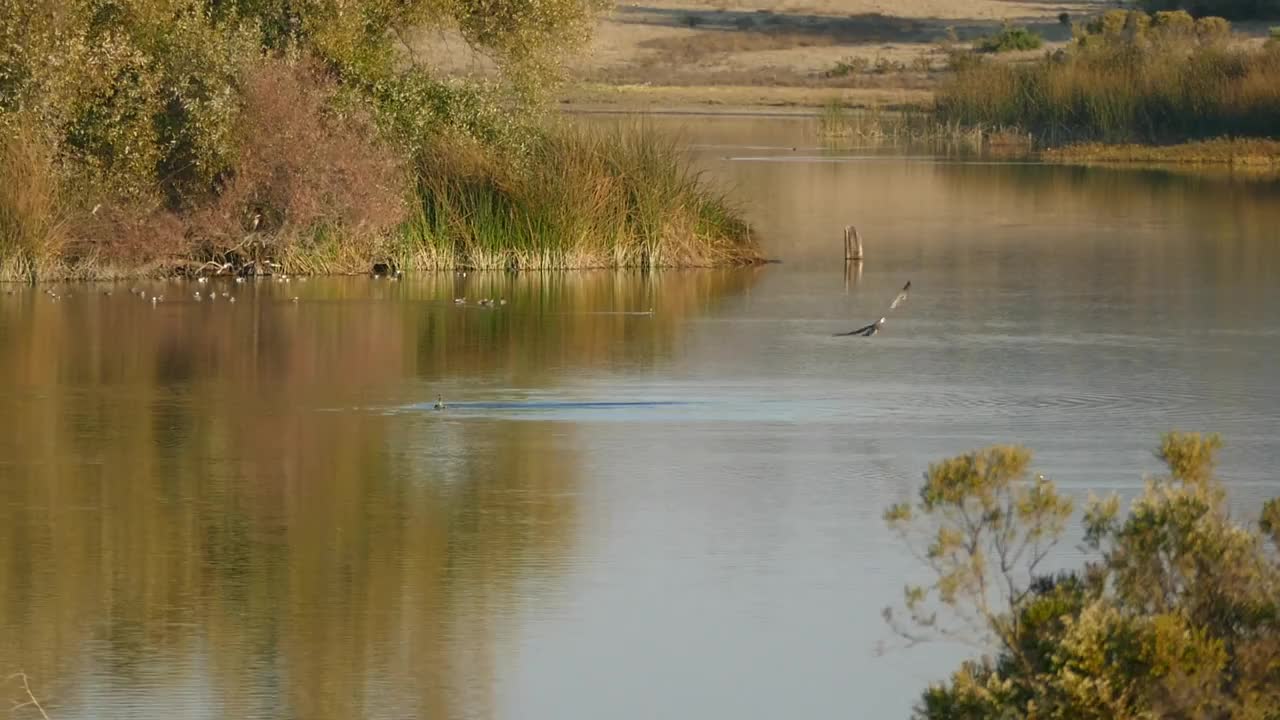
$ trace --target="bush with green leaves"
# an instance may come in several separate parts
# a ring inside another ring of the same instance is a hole
[[[210,190],[229,167],[234,150],[232,136],[238,110],[237,82],[244,68],[258,56],[255,32],[244,22],[208,23],[200,0],[144,0],[95,3],[84,0],[0,0],[0,122],[11,128],[21,124],[50,140],[79,182],[92,188],[141,200],[167,199],[173,205]]]
[[[22,123],[40,128],[57,144],[63,158],[78,165],[74,172],[133,198],[158,197],[177,207],[212,189],[231,168],[243,77],[265,55],[317,56],[346,88],[385,107],[383,114],[403,130],[405,112],[418,113],[414,123],[421,126],[424,105],[440,121],[477,128],[484,123],[504,124],[502,113],[487,111],[477,99],[501,92],[505,98],[535,98],[553,79],[562,52],[583,42],[601,0],[455,0],[308,0],[302,3],[283,0],[0,0],[0,113],[7,125]],[[493,92],[447,87],[428,66],[405,65],[393,39],[415,29],[456,26],[472,46],[495,60],[503,75]]]
[[[871,63],[867,58],[855,56],[848,56],[837,61],[833,67],[823,73],[823,76],[829,78],[841,78],[866,73],[871,67]]]
[[[916,709],[917,717],[947,719],[1009,717],[1128,719],[1157,717],[1268,718],[1280,707],[1280,567],[1275,550],[1280,539],[1280,501],[1266,503],[1259,523],[1239,522],[1228,513],[1225,491],[1213,472],[1220,441],[1217,436],[1169,433],[1156,453],[1167,467],[1167,475],[1150,479],[1124,515],[1119,497],[1090,498],[1084,512],[1084,545],[1093,555],[1081,569],[1050,574],[1041,569],[1072,515],[1072,502],[1041,476],[1029,477],[1031,453],[1018,447],[993,447],[931,465],[918,502],[889,508],[885,519],[904,534],[922,530],[933,581],[906,589],[906,614],[885,613],[896,629],[913,640],[960,635],[987,645],[995,654],[964,663],[948,681],[928,688]]]
[[[1188,11],[1198,16],[1218,16],[1233,20],[1270,19],[1280,17],[1280,0],[1139,0],[1138,6],[1144,10],[1151,12],[1166,10],[1179,10]]]
[[[1042,36],[1024,27],[1017,27],[1004,25],[998,33],[982,38],[975,43],[975,49],[981,52],[998,53],[1039,49],[1043,43]]]

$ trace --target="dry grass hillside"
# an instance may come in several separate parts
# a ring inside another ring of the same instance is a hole
[[[600,22],[589,50],[573,64],[574,86],[566,92],[566,99],[577,104],[680,105],[817,105],[838,97],[852,104],[880,105],[925,102],[943,60],[937,44],[951,32],[963,43],[995,32],[1006,22],[1039,32],[1049,46],[1069,40],[1070,28],[1059,21],[1061,13],[1080,18],[1118,5],[1098,0],[674,0],[650,0],[644,3],[622,2]]]

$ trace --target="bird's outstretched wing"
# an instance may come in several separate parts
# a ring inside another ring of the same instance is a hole
[[[886,321],[886,317],[882,317],[876,322],[848,332],[835,334],[835,336],[860,336],[869,337],[875,335]],[[890,311],[894,310],[906,300],[912,283],[909,280],[891,303],[886,314]]]
[[[890,311],[897,308],[900,304],[906,300],[911,286],[910,280],[904,286],[898,295],[894,299],[889,308]]]
[[[842,333],[837,333],[833,336],[864,336],[868,337],[877,333],[881,324],[885,319],[883,318],[876,322],[848,332]]]

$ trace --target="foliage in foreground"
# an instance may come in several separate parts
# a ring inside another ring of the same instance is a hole
[[[916,640],[939,635],[981,638],[996,655],[965,663],[947,683],[928,688],[915,712],[921,718],[1041,717],[1046,718],[1274,718],[1280,705],[1280,568],[1275,551],[1280,535],[1280,501],[1265,504],[1260,522],[1252,528],[1229,517],[1224,490],[1213,472],[1218,436],[1172,433],[1165,436],[1157,453],[1167,466],[1169,475],[1151,479],[1123,517],[1118,497],[1090,498],[1084,513],[1084,545],[1094,556],[1081,569],[1049,575],[1039,569],[1072,515],[1072,503],[1041,475],[1029,480],[1030,452],[1018,447],[993,447],[931,465],[917,503],[890,507],[885,519],[898,530],[924,529],[929,539],[924,556],[935,577],[929,584],[906,589],[906,617],[885,614],[901,633]],[[955,626],[938,617],[939,610],[960,620]]]
[[[1273,42],[1262,48],[1233,48],[1229,23],[1218,17],[1194,19],[1185,12],[1162,12],[1151,16],[1141,12],[1110,11],[1077,30],[1073,46],[1029,64],[982,62],[976,56],[960,65],[938,92],[937,109],[942,120],[974,125],[1019,126],[1052,143],[1078,140],[1168,142],[1224,136],[1274,137],[1280,130],[1280,45]]]
[[[0,217],[0,279],[182,272],[205,269],[355,271],[395,258],[488,262],[461,246],[502,242],[461,214],[433,227],[429,252],[406,241],[423,238],[421,217],[438,217],[428,189],[446,181],[463,185],[503,164],[502,182],[490,183],[494,203],[510,210],[503,222],[521,227],[522,256],[535,244],[544,261],[585,260],[587,253],[563,253],[564,237],[542,234],[548,226],[522,210],[542,201],[535,190],[547,152],[600,154],[603,144],[541,124],[542,101],[564,53],[583,42],[602,0],[400,0],[283,2],[279,0],[0,0]],[[658,231],[628,217],[626,232],[645,234],[649,244],[738,243],[740,259],[752,255],[739,223],[712,220],[731,211],[690,175],[683,156],[666,150],[653,133],[638,133],[625,141],[654,144],[648,151],[667,166],[641,168],[689,180],[663,183],[657,175],[619,175],[614,166],[594,164],[597,183],[673,191],[663,202],[701,218],[696,223],[677,213]],[[465,83],[444,78],[400,47],[407,34],[433,28],[457,31],[473,49],[496,61],[498,75]],[[616,257],[677,260],[688,254],[627,251]],[[613,217],[591,219],[598,226],[617,226]],[[718,248],[706,248],[698,257],[717,257]],[[472,162],[456,162],[460,146]],[[442,179],[443,168],[463,175]]]

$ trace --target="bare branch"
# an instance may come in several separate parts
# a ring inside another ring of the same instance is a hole
[[[49,716],[30,688],[29,679],[25,672],[20,672],[12,674],[6,679],[11,680],[16,679],[20,681],[22,689],[28,698],[27,701],[14,705],[10,712],[15,712],[19,709],[30,706],[35,707],[43,720],[50,720]]]

